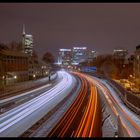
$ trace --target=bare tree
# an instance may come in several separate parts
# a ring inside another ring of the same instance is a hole
[[[48,52],[46,52],[43,56],[42,60],[48,64],[53,64],[54,62],[54,55],[53,57],[52,53]]]
[[[5,44],[0,42],[0,50],[8,50],[9,49],[7,45]]]

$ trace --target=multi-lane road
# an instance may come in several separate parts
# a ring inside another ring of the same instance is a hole
[[[59,122],[51,131],[47,136],[50,137],[73,137],[101,137],[101,123],[100,106],[98,97],[97,92],[97,90],[95,86],[91,81],[91,79],[86,79],[88,78],[84,75],[79,73],[73,73],[76,75],[81,79],[82,83],[81,89],[78,96],[62,118]]]
[[[110,86],[107,81],[99,78],[91,77],[90,75],[90,77],[96,86],[101,90],[103,95],[105,99],[107,104],[109,107],[110,112],[113,117],[114,123],[116,123],[118,128],[118,133],[122,134],[119,136],[130,137],[140,137],[140,120],[139,116],[138,116],[127,107],[120,98],[119,95],[115,89],[114,91],[114,87]],[[122,131],[124,132],[119,132]],[[89,76],[88,74],[87,76]]]
[[[105,80],[98,78],[85,74],[77,72],[72,72],[72,74],[65,71],[59,71],[58,74],[59,82],[52,86],[48,88],[44,86],[31,92],[29,92],[16,96],[2,100],[1,103],[5,103],[6,101],[10,102],[12,99],[16,102],[24,96],[28,97],[33,96],[33,97],[16,106],[8,111],[0,115],[0,137],[9,137],[13,136],[16,137],[20,136],[34,125],[50,111],[59,105],[63,100],[67,99],[66,101],[70,100],[70,95],[76,94],[74,99],[71,102],[66,110],[62,115],[55,119],[59,120],[55,125],[54,123],[52,127],[49,131],[45,136],[50,137],[102,137],[102,128],[101,126],[102,122],[102,118],[100,102],[101,93],[106,102],[106,106],[108,106],[111,115],[115,123],[122,132],[120,134],[131,137],[140,136],[140,119],[132,112],[127,108],[118,96],[117,91],[114,90]]]
[[[0,115],[0,136],[3,137],[8,137],[15,136],[13,137],[19,136],[29,128],[36,122],[41,118],[55,106],[73,89],[76,83],[76,79],[69,74],[63,71],[59,71],[57,75],[62,77],[62,79],[59,83],[49,90],[34,98],[12,109]]]
[[[138,116],[127,107],[119,97],[119,95],[115,89],[105,80],[91,76],[90,76],[86,74],[74,73],[81,78],[82,82],[82,88],[79,94],[79,96],[71,106],[64,116],[60,121],[49,134],[48,136],[50,137],[55,136],[63,137],[67,136],[80,137],[94,137],[101,136],[101,119],[99,119],[101,114],[101,110],[98,108],[99,104],[98,98],[97,89],[101,91],[102,97],[105,98],[106,102],[106,106],[108,106],[108,109],[112,118],[113,118],[113,123],[117,126],[118,136],[131,137],[139,137],[140,135],[140,121],[139,116]]]

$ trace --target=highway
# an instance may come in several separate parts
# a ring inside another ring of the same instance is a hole
[[[101,137],[100,125],[101,119],[99,119],[101,114],[100,115],[101,110],[98,107],[100,106],[99,103],[97,91],[99,90],[103,91],[101,93],[104,97],[106,101],[106,105],[109,106],[109,112],[110,112],[113,119],[113,122],[117,127],[118,132],[119,136],[128,137],[139,137],[140,135],[140,120],[138,116],[129,109],[127,107],[119,97],[117,91],[116,91],[104,80],[103,79],[94,77],[89,75],[76,72],[75,73],[76,75],[80,77],[82,81],[82,85],[81,90],[78,96],[62,118],[59,122],[50,132],[47,136],[50,137],[96,137],[100,136]]]
[[[34,86],[36,87],[32,88],[32,91],[29,87],[29,90],[28,88],[24,89],[26,91],[22,91],[21,93],[21,91],[15,94],[12,94],[12,96],[2,99],[0,101],[1,114],[21,104],[28,101],[33,98],[41,94],[50,89],[57,84],[62,80],[62,75],[59,75],[56,79],[49,82],[48,83],[46,79],[48,78],[48,77],[44,79],[40,79],[44,82],[45,80],[45,82],[41,87],[40,84],[38,88],[38,86]],[[52,80],[53,79],[58,75],[56,74],[52,76]],[[31,83],[30,82],[28,83],[27,84],[27,85]],[[40,82],[38,81],[37,81],[38,83]]]
[[[1,100],[5,99],[18,95],[19,95],[20,97],[21,93],[34,90],[36,88],[38,88],[45,85],[49,82],[50,84],[49,79],[49,77],[47,77],[49,76],[38,79],[31,80],[17,83],[13,85],[9,86],[6,86],[3,91],[0,91],[0,98]],[[55,74],[51,75],[51,81],[55,81],[56,78],[57,80],[57,73],[53,73]]]
[[[58,71],[58,77],[61,77],[59,83],[58,83],[43,93],[16,107],[0,115],[0,137],[16,137],[20,136],[32,126],[42,118],[50,111],[59,104],[63,101],[68,101],[70,98],[70,93],[73,92],[76,86],[79,87],[78,93],[75,97],[70,105],[60,117],[59,121],[53,124],[53,126],[46,135],[48,137],[101,137],[102,133],[101,122],[102,124],[100,101],[99,94],[98,90],[102,91],[99,93],[102,94],[106,101],[106,105],[109,106],[109,111],[113,119],[113,121],[117,126],[118,131],[123,131],[123,136],[130,137],[140,137],[140,120],[133,112],[128,109],[119,97],[117,91],[113,89],[113,88],[106,80],[85,74],[77,72],[73,72],[70,74],[65,71]],[[76,78],[72,75],[74,75],[79,78],[81,82],[79,83],[76,82]],[[2,101],[9,101],[9,99]],[[11,99],[17,99],[14,97]],[[67,100],[64,99],[67,98]]]
[[[100,106],[98,97],[97,90],[95,86],[91,81],[92,80],[91,78],[87,78],[84,74],[79,74],[81,73],[74,72],[74,74],[78,76],[81,79],[82,83],[81,89],[78,96],[77,97],[73,103],[61,119],[56,125],[50,132],[47,136],[48,137],[101,137],[101,121]]]
[[[76,79],[65,71],[59,71],[58,74],[62,76],[62,80],[59,83],[49,90],[38,96],[34,98],[29,101],[22,104],[0,115],[0,137],[17,137],[21,135],[23,133],[39,120],[46,114],[62,100],[63,100],[74,87],[76,83]]]
[[[97,87],[101,90],[106,100],[107,104],[108,104],[112,115],[113,115],[114,121],[117,125],[118,125],[119,122],[119,126],[121,123],[121,128],[122,126],[124,132],[125,132],[124,136],[127,137],[140,137],[140,120],[138,116],[129,109],[126,106],[119,97],[118,95],[119,95],[106,81],[96,77],[90,76],[90,78],[92,78],[92,80]],[[120,128],[118,126],[118,128],[118,132]],[[89,77],[89,75],[87,75],[88,77]]]

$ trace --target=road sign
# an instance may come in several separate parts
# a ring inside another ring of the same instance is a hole
[[[88,66],[87,67],[83,67],[81,70],[84,72],[96,72],[97,71],[97,67],[95,66],[92,67]]]

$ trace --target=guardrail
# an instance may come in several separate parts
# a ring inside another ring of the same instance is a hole
[[[106,78],[106,80],[110,82],[109,85],[111,82],[114,86],[115,85],[116,88],[120,91],[119,94],[120,97],[127,106],[138,115],[140,115],[140,97],[130,92],[125,89],[120,85],[118,83],[111,79]]]
[[[118,123],[118,137],[130,137],[130,136],[127,131],[125,126],[123,124],[119,116],[118,117],[117,119]]]
[[[140,115],[140,96],[135,95],[134,93],[130,92],[125,89],[119,84],[115,81],[109,78],[104,76],[105,75],[93,73],[88,72],[90,73],[86,73],[96,77],[105,79],[107,80],[109,85],[110,85],[115,89],[113,90],[117,90],[120,92],[116,92],[120,95],[119,96],[122,100],[127,106],[128,107],[134,112],[138,115]]]
[[[104,76],[91,73],[86,73],[96,77],[103,79],[105,79],[110,86],[117,92],[119,96],[122,100],[126,106],[138,115],[140,116],[140,96],[138,96],[133,93],[128,91],[120,85],[120,84],[113,80]],[[123,122],[120,117],[119,115],[117,119],[118,129],[117,136],[120,137],[130,137],[130,134],[123,123]]]

